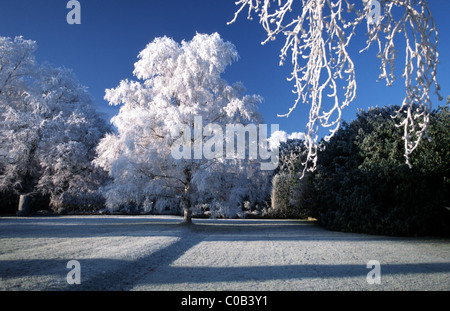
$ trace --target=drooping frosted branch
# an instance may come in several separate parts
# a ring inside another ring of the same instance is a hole
[[[395,38],[403,34],[405,41],[405,63],[402,76],[405,81],[406,94],[401,107],[393,117],[399,119],[399,126],[404,127],[405,153],[406,162],[411,168],[410,155],[417,147],[426,131],[432,106],[431,97],[431,88],[434,83],[438,99],[443,100],[439,93],[440,88],[436,79],[439,54],[437,50],[438,40],[438,34],[436,26],[426,1],[416,1],[406,0],[386,1],[381,2],[384,12],[384,16],[380,23],[374,27],[368,24],[368,47],[373,43],[377,43],[379,51],[378,56],[381,60],[381,70],[380,79],[385,79],[388,86],[392,85],[395,79],[395,68],[394,64],[396,59]]]
[[[358,25],[366,21],[368,33],[367,49],[374,43],[378,45],[381,64],[380,79],[386,79],[387,84],[391,85],[395,78],[394,74],[396,54],[394,39],[403,32],[406,42],[406,54],[404,75],[406,94],[402,107],[394,117],[399,118],[399,126],[404,126],[405,152],[406,162],[409,166],[409,156],[417,146],[425,131],[431,106],[430,93],[432,83],[439,90],[436,80],[436,67],[438,63],[437,42],[437,31],[426,0],[360,0],[359,5],[347,0],[240,0],[235,3],[239,6],[231,23],[233,23],[244,9],[248,8],[248,18],[251,19],[253,12],[257,13],[261,24],[268,34],[264,44],[280,35],[285,36],[285,43],[281,51],[281,65],[290,56],[292,67],[291,80],[294,84],[294,92],[298,96],[287,113],[280,115],[288,117],[301,101],[310,105],[309,121],[306,126],[306,136],[305,143],[309,152],[304,168],[315,169],[318,146],[318,137],[317,132],[320,126],[330,129],[329,135],[324,139],[329,140],[340,127],[342,110],[354,100],[357,87],[354,64],[347,49]],[[379,9],[381,14],[375,14],[374,9]],[[394,12],[394,8],[402,11]]]

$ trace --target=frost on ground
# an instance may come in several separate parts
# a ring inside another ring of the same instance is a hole
[[[331,232],[304,221],[272,220],[194,220],[194,225],[180,225],[182,218],[166,216],[72,216],[62,217],[0,218],[0,290],[247,290],[251,291],[266,290],[450,290],[450,240],[431,238],[400,238]],[[365,266],[372,259],[381,263],[381,284],[368,284],[366,277],[371,270]],[[69,260],[76,260],[80,263],[81,284],[68,285],[66,277],[71,270],[66,267]]]

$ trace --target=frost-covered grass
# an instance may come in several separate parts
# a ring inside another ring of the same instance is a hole
[[[181,218],[173,216],[66,216],[62,217],[0,218],[0,290],[362,290],[450,290],[450,241],[445,239],[423,238],[396,238],[343,233],[327,231],[307,221],[279,220],[224,220],[194,219],[194,225],[180,225]],[[369,260],[378,260],[381,264],[381,285],[369,285],[365,279],[369,270],[366,265]],[[81,267],[81,285],[68,285],[66,275],[71,270],[65,267],[69,260],[79,260]]]

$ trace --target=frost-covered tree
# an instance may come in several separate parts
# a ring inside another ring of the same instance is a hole
[[[167,37],[155,38],[140,54],[133,73],[138,81],[122,80],[117,88],[106,90],[105,98],[112,105],[121,105],[120,112],[112,120],[118,131],[105,137],[98,146],[98,157],[94,162],[109,172],[114,182],[105,190],[108,207],[113,210],[128,206],[134,206],[149,211],[159,204],[170,205],[173,210],[180,205],[184,212],[184,222],[191,222],[192,207],[198,204],[208,204],[215,215],[231,216],[236,213],[240,201],[245,195],[255,201],[262,193],[258,187],[267,182],[257,164],[258,159],[242,159],[235,157],[224,157],[225,129],[226,124],[241,124],[245,126],[252,122],[257,124],[263,122],[257,108],[262,98],[243,94],[245,90],[241,83],[230,85],[221,77],[227,66],[239,57],[233,44],[223,41],[218,33],[210,34],[198,34],[190,41],[184,41],[180,44]]]
[[[32,177],[35,173],[36,166],[33,161],[37,146],[37,142],[40,135],[39,130],[40,121],[33,112],[35,109],[39,109],[39,105],[29,90],[29,83],[25,78],[34,76],[36,64],[34,57],[36,46],[35,42],[18,37],[13,42],[10,38],[0,37],[0,111],[1,117],[0,122],[1,138],[1,170],[0,183],[2,190],[10,188],[31,192]]]
[[[274,216],[294,218],[308,218],[308,205],[311,194],[311,186],[309,180],[309,174],[307,177],[300,179],[303,172],[303,162],[306,160],[307,150],[303,139],[289,139],[280,143],[280,148],[279,165],[276,170],[272,182],[271,202]]]
[[[38,65],[34,57],[36,42],[18,37],[14,39],[0,37],[0,139],[1,143],[0,156],[0,189],[4,191],[13,191],[21,195],[35,193],[50,195],[52,205],[55,209],[69,205],[76,205],[75,199],[81,199],[83,194],[89,194],[96,190],[107,175],[90,163],[94,160],[96,146],[109,128],[107,124],[94,109],[92,100],[85,86],[81,85],[70,70],[63,68],[55,68],[47,64]]]
[[[426,130],[431,110],[431,89],[434,83],[439,100],[442,101],[436,79],[438,59],[438,32],[426,0],[360,0],[356,1],[342,0],[240,0],[235,2],[239,7],[231,24],[244,9],[248,8],[248,18],[251,19],[253,11],[257,13],[261,24],[267,33],[267,38],[263,44],[280,36],[284,36],[286,40],[281,52],[281,65],[290,56],[293,69],[289,80],[294,82],[294,92],[298,95],[295,103],[285,116],[289,116],[299,102],[310,104],[309,122],[306,127],[306,145],[308,149],[308,155],[305,168],[315,169],[319,145],[317,131],[320,126],[330,129],[330,134],[326,138],[327,142],[340,128],[342,110],[355,99],[357,86],[355,66],[349,50],[358,25],[367,24],[367,49],[372,45],[376,45],[378,49],[377,57],[381,60],[380,80],[385,80],[389,87],[395,80],[395,63],[397,56],[397,39],[404,38],[405,60],[402,76],[405,83],[406,94],[402,105],[394,115],[398,122],[398,126],[403,128],[404,154],[407,164],[411,166],[410,155],[417,147]]]

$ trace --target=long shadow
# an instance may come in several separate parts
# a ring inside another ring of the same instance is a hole
[[[180,283],[187,282],[192,283],[215,282],[229,282],[283,280],[321,278],[336,278],[361,277],[365,278],[370,270],[366,268],[365,264],[359,265],[352,264],[346,265],[322,265],[312,264],[310,265],[293,265],[285,266],[281,265],[269,266],[220,267],[171,267],[170,270],[177,275],[177,279],[169,278],[163,278],[159,280],[152,280],[152,284],[161,284]],[[382,266],[382,275],[396,275],[421,274],[446,273],[450,272],[450,263],[418,263],[414,264],[402,264],[386,265]]]
[[[162,257],[166,251],[132,262],[124,260],[106,259],[90,259],[80,260],[82,284],[78,285],[71,285],[65,284],[66,273],[70,270],[64,269],[66,262],[61,260],[46,261],[40,260],[19,260],[4,263],[10,266],[12,264],[26,269],[15,269],[15,277],[48,275],[50,271],[42,271],[37,268],[50,265],[60,266],[60,270],[54,269],[51,273],[60,280],[58,287],[49,287],[44,290],[64,290],[113,291],[130,290],[144,275],[151,285],[186,283],[247,282],[257,282],[275,280],[298,280],[318,278],[324,279],[331,278],[340,278],[361,277],[364,281],[369,271],[365,265],[345,264],[332,265],[328,264],[320,265],[315,264],[307,265],[289,265],[226,267],[170,267],[168,273],[176,275],[175,277],[157,271],[153,276],[149,274],[161,268],[164,264],[154,262],[157,257]],[[391,275],[404,275],[446,273],[450,273],[450,263],[416,263],[412,264],[400,264],[382,265],[381,271],[382,276]],[[178,244],[170,247],[176,247],[180,252],[189,249],[193,244]],[[113,267],[113,269],[105,271],[95,271],[89,270],[89,266],[102,267]],[[0,268],[0,277],[6,279],[10,274],[5,275]],[[145,287],[145,283],[138,284]],[[163,260],[168,258],[159,258]]]
[[[66,283],[66,276],[69,271],[66,267],[67,261],[77,258],[53,259],[36,259],[0,260],[0,279],[5,280],[9,278],[40,276],[45,276],[52,275],[56,277],[56,284],[39,284],[39,287],[48,290],[123,290],[131,288],[134,281],[162,266],[175,260],[192,247],[199,243],[203,239],[192,238],[186,239],[190,230],[187,226],[181,226],[178,224],[174,224],[178,230],[177,236],[181,238],[167,247],[161,249],[137,260],[115,259],[104,258],[92,259],[79,259],[81,268],[82,284],[78,285],[70,285]]]
[[[392,239],[406,241],[403,239],[332,233],[305,222],[292,221],[216,221],[196,220],[194,225],[186,226],[180,225],[178,218],[164,220],[147,218],[123,221],[123,219],[106,219],[106,224],[89,221],[85,225],[75,218],[71,224],[75,228],[67,229],[67,220],[61,224],[60,233],[68,230],[66,238],[97,235],[114,236],[114,230],[122,226],[127,226],[126,232],[131,231],[131,236],[135,233],[151,236],[160,235],[178,237],[177,241],[148,255],[135,260],[101,258],[95,259],[80,259],[82,280],[82,285],[69,285],[64,281],[69,270],[65,267],[68,261],[75,258],[66,258],[47,260],[34,259],[24,260],[0,260],[0,278],[6,280],[13,277],[24,277],[52,275],[59,281],[52,285],[48,285],[47,290],[129,290],[144,279],[154,284],[196,283],[207,282],[257,281],[322,278],[364,277],[369,271],[365,265],[348,265],[344,264],[330,265],[282,265],[235,267],[174,267],[170,265],[196,245],[203,241],[252,241],[269,239],[273,241],[282,240],[343,240],[347,241],[388,240]],[[382,275],[430,273],[450,273],[450,263],[416,263],[410,264],[382,265]],[[58,220],[45,221],[42,230],[53,225],[59,226]],[[55,230],[50,230],[49,237],[54,237]],[[40,231],[37,236],[48,236]],[[124,230],[118,230],[123,234]]]

